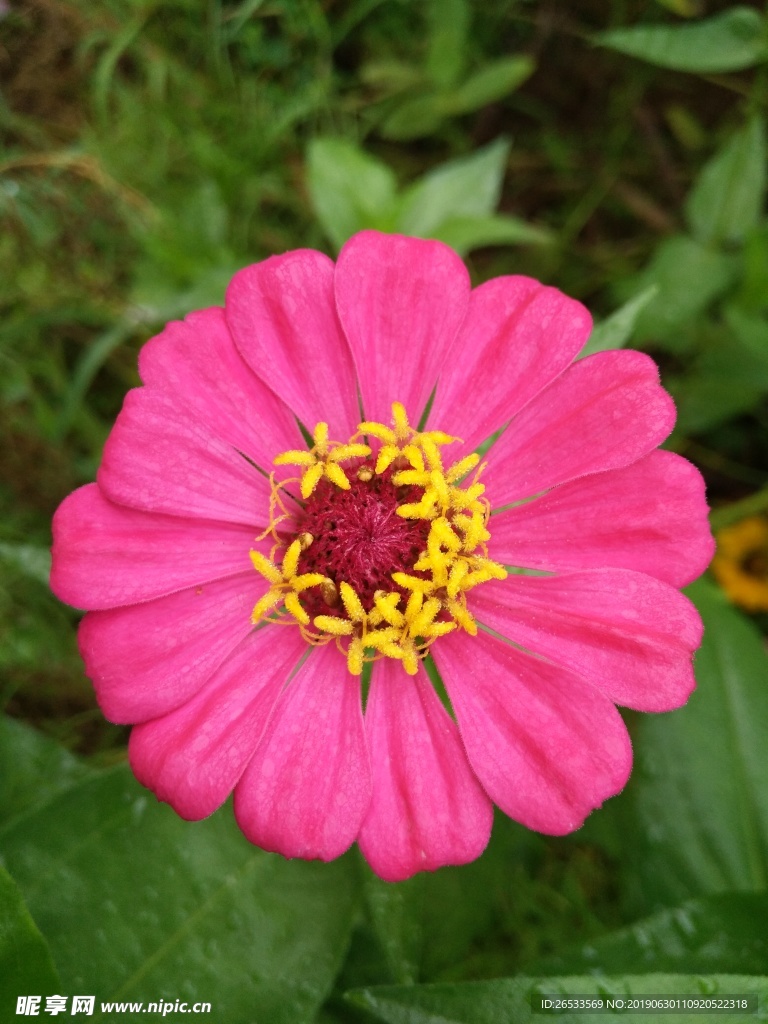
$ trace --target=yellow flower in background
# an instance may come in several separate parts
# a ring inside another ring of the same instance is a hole
[[[752,516],[719,531],[716,536],[717,546],[716,554],[712,563],[712,570],[724,591],[733,602],[752,612],[768,611],[768,517]]]

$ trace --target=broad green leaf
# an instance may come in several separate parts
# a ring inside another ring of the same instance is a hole
[[[658,285],[651,285],[629,300],[605,320],[595,325],[589,339],[579,357],[583,357],[598,352],[623,348],[630,340],[639,316],[644,308],[654,299],[658,291]]]
[[[429,77],[438,87],[445,88],[454,85],[461,77],[466,56],[467,33],[470,17],[470,12],[467,0],[432,0],[430,7],[430,21],[429,44],[426,62],[426,70]]]
[[[693,233],[701,242],[741,242],[749,231],[758,225],[762,211],[766,180],[766,148],[764,124],[762,118],[756,115],[705,165],[686,203],[687,219]]]
[[[544,839],[498,813],[489,845],[479,860],[460,867],[447,867],[433,873],[422,873],[396,886],[379,881],[365,867],[366,929],[355,936],[353,954],[345,967],[344,983],[348,988],[386,982],[407,982],[449,978],[460,979],[480,972],[499,974],[499,963],[508,964],[506,936],[518,934],[552,900],[558,899],[545,880],[551,876],[550,849]],[[548,933],[568,934],[569,923],[556,922]],[[537,936],[530,936],[529,942],[537,942]]]
[[[90,769],[59,744],[26,725],[8,717],[0,717],[0,823],[4,823],[14,816],[24,813],[44,803],[90,773]]]
[[[735,306],[724,309],[725,320],[741,346],[737,357],[744,367],[746,373],[761,386],[768,388],[768,317],[757,315],[752,315]]]
[[[499,245],[520,244],[547,245],[554,240],[552,234],[543,229],[528,224],[517,218],[505,215],[487,215],[481,216],[447,219],[430,236],[447,243],[462,256],[474,248]]]
[[[416,139],[435,132],[447,117],[468,113],[508,95],[530,76],[535,66],[530,58],[522,56],[499,59],[490,63],[454,88],[433,88],[403,100],[385,119],[380,130],[383,137],[399,140]]]
[[[468,113],[501,99],[519,87],[534,71],[535,65],[532,59],[526,56],[515,56],[491,62],[467,79],[451,93],[447,100],[449,112],[453,114]]]
[[[664,379],[678,405],[678,428],[682,433],[702,431],[756,406],[768,389],[768,322],[763,317],[750,315],[733,306],[726,309],[724,322],[702,324],[697,332],[697,351],[694,363],[685,374],[676,376],[669,375]]]
[[[768,312],[768,222],[764,222],[754,231],[749,233],[740,254],[741,258],[741,274],[736,301],[746,312]]]
[[[350,857],[328,864],[288,861],[252,847],[237,830],[229,808],[200,823],[186,823],[139,786],[123,766],[78,784],[36,812],[8,825],[0,835],[4,861],[21,888],[31,912],[48,940],[67,990],[95,993],[98,1000],[152,1000],[162,995],[212,1001],[218,1018],[228,1024],[251,1024],[256,1018],[278,1024],[310,1021],[330,989],[346,948],[357,905],[356,870]]]
[[[532,1013],[532,1000],[544,996],[580,996],[596,998],[668,995],[703,997],[756,995],[764,999],[768,993],[768,977],[736,974],[689,975],[689,974],[626,975],[598,980],[592,977],[566,976],[543,979],[523,976],[479,982],[402,987],[376,987],[349,992],[347,998],[352,1004],[365,1010],[383,1024],[527,1024],[547,1017]],[[557,1012],[556,1018],[569,1024],[583,1024],[587,1021],[610,1019],[608,1014],[587,1014],[583,1012]],[[621,1012],[621,1018],[629,1024],[646,1024],[661,1015]],[[680,1012],[669,1018],[680,1024],[700,1024],[708,1015]],[[722,1024],[741,1024],[749,1017],[744,1014],[725,1012],[712,1017]]]
[[[438,128],[450,111],[448,99],[450,94],[440,90],[430,90],[402,100],[381,124],[380,133],[384,138],[402,141],[419,138],[431,134]]]
[[[390,56],[381,59],[375,58],[365,62],[361,67],[359,74],[362,82],[385,94],[392,94],[418,88],[424,86],[424,75],[420,68]]]
[[[397,221],[397,230],[407,234],[423,237],[436,237],[436,232],[448,222],[461,218],[486,217],[494,212],[499,201],[510,143],[503,139],[499,139],[469,156],[444,163],[422,177],[405,191]]]
[[[657,293],[640,312],[636,322],[636,338],[640,341],[648,341],[673,350],[680,345],[680,328],[701,312],[731,285],[735,271],[734,263],[728,256],[685,236],[675,236],[664,241],[658,248],[649,265],[634,282],[636,291],[656,285],[658,289]]]
[[[699,433],[717,426],[756,407],[765,392],[765,388],[751,380],[745,382],[743,368],[735,361],[728,362],[727,353],[723,352],[722,362],[725,370],[722,374],[710,372],[690,372],[686,374],[665,376],[665,384],[675,400],[678,411],[676,428],[682,435]]]
[[[22,896],[12,879],[4,869],[0,866],[0,1012],[3,1020],[12,1020],[16,1015],[17,997],[28,995],[44,996],[62,993],[62,988],[47,946],[24,903]]]
[[[549,975],[592,973],[615,975],[631,972],[734,973],[761,973],[768,963],[768,934],[765,923],[768,919],[768,893],[727,893],[690,901],[675,909],[668,909],[557,956],[538,961],[529,969],[530,973]]]
[[[424,937],[423,920],[423,880],[418,876],[398,885],[387,884],[368,872],[364,889],[367,908],[372,927],[385,958],[389,976],[398,983],[412,983],[419,978]]]
[[[396,190],[396,181],[392,170],[348,140],[328,138],[315,138],[310,144],[308,151],[308,187],[316,215],[334,245],[339,249],[349,237],[364,228],[379,228],[385,230],[389,226]]]
[[[647,61],[658,66],[675,70],[703,73],[718,73],[741,70],[752,66],[766,59],[765,32],[764,20],[756,10],[743,6],[738,6],[692,24],[674,25],[641,25],[613,30],[599,34],[595,39],[598,44]]]
[[[703,581],[690,588],[705,624],[704,642],[695,659],[697,689],[686,706],[669,714],[640,716],[633,738],[638,758],[629,788],[639,827],[627,836],[625,864],[633,866],[646,906],[673,905],[691,897],[733,890],[764,891],[768,886],[768,760],[764,754],[768,729],[768,659],[759,633],[746,618],[729,606],[720,591]]]

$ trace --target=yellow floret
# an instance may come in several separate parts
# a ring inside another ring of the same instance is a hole
[[[258,551],[252,550],[250,556],[253,566],[270,584],[270,588],[257,603],[252,612],[251,621],[255,624],[262,620],[267,613],[283,602],[286,610],[302,625],[308,625],[310,621],[309,617],[299,600],[298,594],[311,587],[323,584],[327,578],[319,573],[298,574],[298,563],[302,550],[301,539],[294,540],[286,551],[282,561],[282,567],[278,568],[272,561]]]
[[[350,490],[350,482],[339,464],[351,459],[370,455],[371,451],[367,445],[356,443],[341,444],[328,439],[328,423],[317,423],[313,436],[314,445],[309,451],[291,450],[282,453],[273,460],[275,465],[296,465],[305,468],[300,481],[301,496],[306,500],[313,492],[320,480],[324,477],[343,490]]]

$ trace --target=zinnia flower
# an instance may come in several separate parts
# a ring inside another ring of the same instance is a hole
[[[335,859],[356,840],[373,870],[388,881],[478,857],[489,839],[493,803],[530,829],[564,835],[625,784],[631,766],[631,743],[615,704],[656,713],[683,705],[694,686],[691,657],[702,636],[698,613],[676,589],[702,572],[712,553],[701,475],[684,459],[656,448],[671,431],[676,413],[650,358],[636,351],[604,352],[573,362],[590,333],[590,316],[579,303],[524,276],[500,277],[473,289],[457,254],[440,243],[365,231],[349,240],[335,264],[320,252],[299,249],[243,269],[230,283],[224,309],[205,309],[167,326],[140,353],[142,387],[130,392],[106,444],[98,481],[69,495],[55,515],[52,586],[61,599],[86,610],[79,645],[106,717],[134,725],[128,755],[137,778],[188,820],[206,817],[234,791],[234,814],[249,841],[289,857]],[[441,677],[451,705],[434,688],[424,662]]]

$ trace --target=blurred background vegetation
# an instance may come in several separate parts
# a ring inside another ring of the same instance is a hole
[[[591,349],[630,344],[653,354],[679,406],[679,424],[668,445],[697,463],[707,480],[715,527],[726,529],[719,580],[764,633],[768,620],[768,225],[764,215],[768,53],[761,7],[708,0],[482,0],[0,0],[0,426],[0,661],[4,710],[101,764],[123,759],[125,733],[101,719],[75,647],[75,616],[46,591],[50,515],[69,490],[94,478],[102,446],[127,389],[137,384],[137,349],[169,319],[223,300],[224,286],[237,267],[303,245],[334,253],[350,233],[367,226],[445,239],[465,256],[476,284],[498,274],[526,273],[582,299],[600,323]],[[520,899],[488,919],[457,933],[475,935],[458,971],[449,954],[426,971],[435,976],[488,976],[501,961],[525,964],[558,948],[558,940],[622,923],[609,844],[593,844],[588,834],[568,846],[532,837],[504,866],[520,883]],[[356,980],[365,979],[365,942],[361,939]]]

